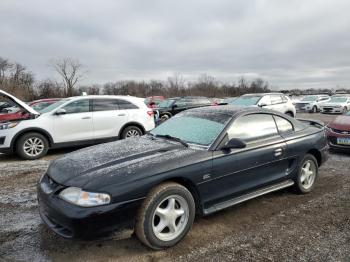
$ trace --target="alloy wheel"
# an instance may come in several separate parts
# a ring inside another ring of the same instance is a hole
[[[44,151],[45,147],[44,141],[41,139],[37,137],[31,137],[25,141],[23,145],[23,149],[26,154],[31,157],[35,157],[39,155]]]
[[[138,130],[134,129],[132,129],[128,131],[127,132],[125,137],[127,138],[134,137],[138,137],[140,136],[140,132],[139,134]]]
[[[311,188],[314,183],[316,175],[316,168],[315,163],[311,160],[307,160],[304,164],[301,170],[300,182],[304,189],[308,189]]]
[[[187,201],[182,197],[178,195],[171,195],[160,202],[160,203],[155,210],[152,221],[152,229],[155,236],[159,239],[163,241],[169,241],[173,240],[179,236],[184,230],[189,220],[189,207]]]

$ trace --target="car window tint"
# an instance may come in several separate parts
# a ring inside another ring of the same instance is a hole
[[[62,108],[65,109],[67,114],[78,113],[89,112],[89,100],[85,99],[84,100],[80,100],[72,102],[67,105]]]
[[[117,100],[119,109],[138,109],[138,107],[132,103],[128,101],[122,99],[118,99],[120,100]]]
[[[118,109],[118,105],[117,100],[113,99],[96,99],[94,100],[93,101],[93,111],[107,111],[116,110]]]
[[[272,105],[282,103],[283,101],[281,96],[279,95],[271,95],[271,103]]]
[[[229,139],[235,138],[239,138],[247,142],[268,138],[275,135],[278,135],[278,133],[275,122],[272,115],[266,114],[252,114],[241,117],[234,121],[230,128],[228,129],[227,133]]]
[[[291,122],[283,118],[278,116],[274,116],[277,126],[278,129],[280,133],[285,133],[292,132],[294,130],[293,126]]]

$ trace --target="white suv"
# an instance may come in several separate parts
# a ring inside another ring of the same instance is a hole
[[[46,108],[39,113],[18,99],[0,90],[0,95],[5,96],[17,104],[21,109],[26,117],[19,120],[7,120],[0,123],[0,152],[5,153],[9,153],[14,152],[24,159],[36,159],[45,155],[49,149],[53,148],[94,144],[102,142],[112,141],[121,138],[139,136],[155,127],[153,113],[144,103],[142,99],[136,97],[126,96],[85,96],[66,98]]]
[[[294,105],[289,97],[281,93],[256,93],[252,94],[246,94],[239,97],[233,101],[228,104],[242,106],[257,106],[284,113],[292,117],[296,117],[296,110]]]

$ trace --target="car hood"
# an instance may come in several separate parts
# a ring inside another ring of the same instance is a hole
[[[345,102],[324,102],[326,103],[322,103],[322,106],[326,107],[327,106],[342,106],[346,104]]]
[[[201,154],[208,154],[208,150],[196,149],[186,147],[176,142],[172,142],[159,138],[153,138],[149,137],[131,138],[109,143],[102,144],[83,149],[73,152],[53,161],[49,167],[47,173],[54,181],[62,185],[96,190],[115,183],[123,183],[140,178],[164,172],[193,162]]]
[[[340,130],[346,131],[350,131],[350,116],[343,115],[345,116],[339,116],[330,123],[328,124],[328,128],[329,127]]]
[[[1,95],[10,99],[11,100],[16,104],[22,108],[24,108],[28,113],[36,115],[39,115],[39,113],[24,102],[17,98],[2,90],[0,90],[0,95]]]

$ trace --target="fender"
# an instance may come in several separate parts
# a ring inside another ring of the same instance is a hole
[[[50,147],[54,144],[52,136],[45,130],[41,128],[33,127],[35,128],[27,128],[22,130],[13,137],[15,138],[12,139],[10,147],[13,148],[14,148],[16,140],[22,135],[25,133],[31,132],[35,132],[43,134],[47,139],[48,137],[49,147]]]

